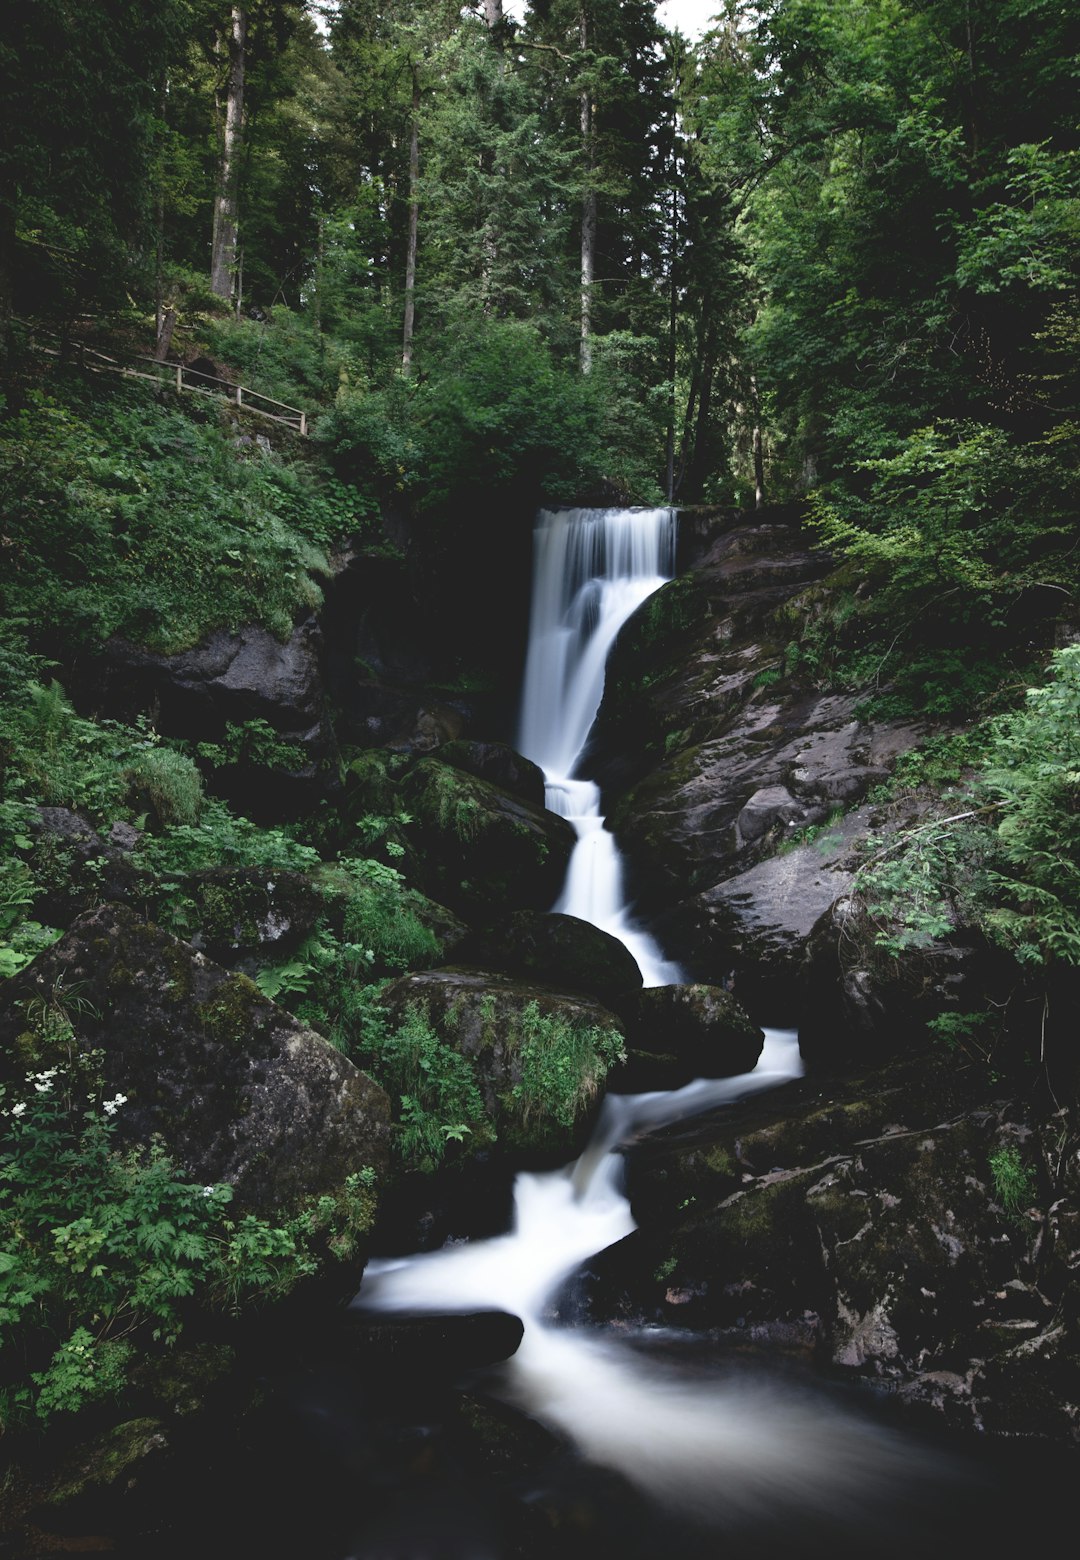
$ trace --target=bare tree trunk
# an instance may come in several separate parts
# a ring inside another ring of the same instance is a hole
[[[589,374],[592,364],[592,310],[598,213],[593,160],[593,107],[587,86],[580,96],[580,124],[586,173],[586,185],[582,198],[581,227],[581,259],[580,366],[582,374]],[[581,50],[586,50],[588,43],[587,17],[583,7],[579,14],[579,34]]]
[[[503,22],[504,16],[502,0],[483,0],[483,10],[485,22],[489,29],[493,29]]]
[[[415,308],[415,284],[418,230],[419,125],[420,92],[418,71],[415,63],[412,67],[412,117],[410,137],[409,178],[409,214],[406,263],[402,363],[402,373],[405,378],[411,374]]]
[[[239,154],[243,125],[247,11],[235,4],[232,8],[229,37],[219,39],[219,48],[229,56],[217,191],[214,208],[210,283],[211,291],[217,296],[227,300],[233,297],[238,225],[238,188]]]
[[[760,509],[764,502],[764,469],[760,406],[755,376],[751,375],[750,380],[751,400],[754,420],[752,432],[752,445],[755,487],[755,508]]]

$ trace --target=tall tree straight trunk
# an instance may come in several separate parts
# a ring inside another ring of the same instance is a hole
[[[581,223],[580,340],[580,366],[582,374],[589,374],[592,364],[592,310],[598,213],[595,180],[593,133],[593,105],[587,85],[582,91],[580,101],[580,121],[586,181],[582,199]],[[584,6],[579,13],[579,38],[582,52],[588,47],[588,27]]]
[[[415,310],[415,286],[418,228],[419,134],[420,87],[418,70],[415,63],[412,67],[412,115],[410,137],[409,176],[409,213],[406,262],[402,360],[402,373],[405,378],[411,374]]]
[[[750,378],[751,401],[753,414],[752,449],[755,490],[755,508],[759,509],[763,507],[765,490],[764,481],[764,464],[760,404],[756,380],[756,376],[752,374]]]
[[[673,502],[675,490],[675,433],[676,411],[677,347],[678,297],[677,286],[677,267],[679,223],[677,168],[671,198],[671,255],[669,285],[668,358],[668,415],[666,459],[666,494],[669,505]]]
[[[226,82],[219,170],[213,222],[210,286],[215,295],[227,300],[233,298],[238,231],[238,188],[239,156],[243,125],[246,42],[248,19],[244,6],[232,6],[229,35],[219,39],[219,47],[223,53],[228,50],[228,70]]]

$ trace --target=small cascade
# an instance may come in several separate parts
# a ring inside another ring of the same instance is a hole
[[[578,837],[564,888],[553,909],[589,922],[622,940],[637,961],[646,986],[679,982],[680,968],[665,959],[653,938],[633,922],[625,896],[621,853],[601,814],[599,786],[579,775],[579,766],[602,698],[607,657],[619,629],[649,596],[673,576],[677,520],[671,508],[542,510],[535,530],[533,591],[518,748],[545,771],[547,807],[569,821]]]

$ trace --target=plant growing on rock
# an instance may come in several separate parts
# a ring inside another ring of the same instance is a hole
[[[335,1238],[341,1211],[318,1204],[281,1223],[233,1210],[229,1184],[193,1185],[178,1172],[160,1147],[119,1153],[113,1140],[116,1118],[127,1102],[122,1092],[104,1100],[85,1057],[68,1070],[56,1066],[31,1072],[17,1085],[0,1086],[0,1332],[8,1365],[0,1398],[0,1420],[51,1419],[122,1391],[127,1366],[140,1352],[161,1350],[175,1342],[196,1308],[227,1313],[284,1293],[317,1269],[314,1241]],[[367,1223],[374,1207],[357,1171],[355,1197],[367,1201]]]

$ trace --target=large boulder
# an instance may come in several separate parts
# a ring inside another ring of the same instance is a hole
[[[626,1017],[642,988],[642,974],[633,956],[619,939],[586,921],[560,913],[523,910],[508,917],[503,925],[493,928],[486,943],[493,962],[516,976],[555,988],[589,995],[612,1011]]]
[[[757,1064],[765,1037],[727,990],[714,986],[691,984],[644,988],[639,994],[627,1021],[628,1064],[616,1083],[621,1092],[641,1092],[658,1088],[677,1088],[697,1078],[724,1078],[748,1072]]]
[[[323,644],[319,622],[313,615],[298,624],[284,643],[260,625],[247,625],[235,631],[217,630],[199,647],[169,655],[150,651],[117,636],[109,640],[95,658],[79,669],[71,687],[77,704],[128,721],[152,711],[157,729],[171,736],[216,743],[233,727],[265,722],[289,757],[271,767],[243,760],[218,770],[214,784],[249,816],[270,818],[305,805],[337,786],[338,750],[328,711],[322,668]]]
[[[423,863],[424,886],[433,897],[480,924],[489,924],[518,909],[546,910],[554,902],[563,883],[575,841],[573,829],[566,820],[476,776],[429,757],[416,765],[401,788],[411,821],[406,830]]]
[[[492,972],[454,968],[411,973],[389,984],[379,996],[392,1026],[403,1024],[411,1012],[421,1014],[443,1042],[469,1062],[481,1095],[492,1141],[524,1162],[557,1165],[575,1158],[585,1145],[603,1095],[609,1070],[624,1059],[624,1030],[616,1016],[591,998],[522,982]]]
[[[862,896],[846,891],[823,911],[806,940],[798,982],[801,1012],[800,1044],[806,1060],[828,1066],[886,1056],[926,1043],[928,1020],[982,1014],[992,1007],[1004,1014],[1010,998],[1022,995],[1022,973],[1007,951],[990,945],[978,929],[960,926],[924,945],[897,951],[881,945],[878,937],[891,929],[871,915]],[[973,1030],[976,1056],[981,1048]]]
[[[247,977],[228,972],[122,905],[108,904],[78,918],[65,937],[4,986],[0,1017],[0,1064],[7,1076],[57,1067],[69,1071],[71,1045],[85,1058],[100,1056],[98,1088],[126,1098],[115,1119],[119,1141],[135,1146],[159,1140],[182,1172],[196,1182],[229,1182],[244,1207],[281,1212],[323,1193],[334,1195],[364,1165],[383,1172],[388,1159],[389,1103],[385,1092],[334,1048],[264,997]],[[79,1088],[78,1071],[71,1073],[71,1087]]]

